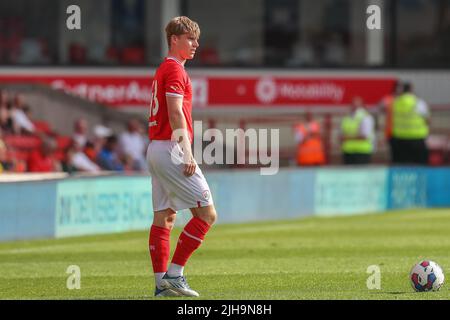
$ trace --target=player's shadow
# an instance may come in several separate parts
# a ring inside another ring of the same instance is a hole
[[[401,291],[384,291],[380,292],[373,292],[369,294],[375,294],[373,295],[380,294],[386,294],[397,295],[401,295],[410,293],[411,292]]]
[[[409,294],[407,293],[409,292],[396,291],[388,291],[384,293],[395,295]]]

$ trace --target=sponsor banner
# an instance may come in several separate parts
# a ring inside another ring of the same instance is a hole
[[[426,205],[428,207],[435,207],[450,208],[450,167],[442,167],[440,168],[429,168],[427,176]]]
[[[336,106],[349,105],[355,96],[361,96],[367,105],[373,105],[379,102],[381,98],[391,92],[395,83],[395,78],[371,78],[347,77],[337,78],[289,77],[263,76],[245,77],[241,76],[221,77],[210,75],[192,77],[193,97],[193,107],[262,107]],[[0,75],[0,82],[33,83],[39,83],[46,84],[55,89],[62,90],[89,100],[115,107],[147,107],[150,101],[152,77],[140,74],[132,75],[111,74],[107,75],[58,75],[45,76],[31,75]]]
[[[388,170],[384,168],[343,169],[329,169],[317,170],[316,178],[314,186],[315,192],[315,214],[321,216],[346,215],[381,212],[387,209],[387,200]]]
[[[54,236],[54,216],[55,194],[55,181],[29,181],[27,182],[4,182],[0,183],[0,241],[39,238],[49,238]]]
[[[372,105],[378,103],[383,96],[392,92],[395,82],[395,78],[286,78],[270,77],[262,76],[264,77],[243,79],[235,78],[210,78],[208,83],[209,87],[209,106],[222,105],[229,105],[244,104],[248,106],[290,106],[295,107],[309,105],[334,106],[350,104],[352,100],[355,96],[361,96],[367,105]]]
[[[112,177],[104,178],[100,177],[89,179],[73,179],[60,181],[57,186],[56,193],[55,224],[55,237],[74,236],[92,234],[120,232],[135,230],[146,230],[151,225],[153,209],[152,209],[150,181],[149,177]]]
[[[421,207],[427,207],[427,201],[428,191],[427,193],[428,177],[432,171],[426,168],[414,167],[409,168],[392,168],[389,172],[389,186],[388,209],[403,209]]]
[[[209,171],[204,172],[209,185],[218,216],[218,223],[230,223],[295,218],[312,215],[314,211],[314,188],[311,188],[314,184],[315,170],[282,169],[275,175],[268,176],[260,175],[260,171],[251,169],[241,169],[237,170]]]
[[[8,82],[11,83],[36,83],[49,85],[52,89],[63,90],[68,93],[99,103],[108,105],[114,107],[131,106],[135,107],[140,106],[144,107],[149,105],[151,94],[151,78],[142,76],[122,76],[118,75],[86,76],[57,75],[43,76],[10,76],[0,75],[0,83]]]
[[[419,207],[450,207],[450,168],[390,167],[350,168],[281,169],[275,176],[261,176],[258,170],[217,170],[204,172],[209,184],[218,215],[218,223],[239,223],[249,221],[288,219],[314,215],[323,216],[349,215],[373,212],[383,212],[387,209],[401,209]],[[149,176],[120,176],[102,177],[72,178],[38,181],[0,182],[0,241],[39,238],[61,237],[140,230],[148,230],[152,220],[151,184]],[[192,218],[188,209],[177,214],[177,226],[183,226]]]

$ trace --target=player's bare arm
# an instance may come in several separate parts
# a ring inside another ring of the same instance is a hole
[[[186,120],[182,110],[182,105],[183,99],[178,97],[174,97],[166,96],[168,110],[169,120],[170,124],[173,131],[176,135],[177,140],[184,154],[183,157],[183,162],[185,163],[184,172],[185,176],[189,177],[195,173],[196,165],[194,158],[192,154],[191,149],[188,133]]]

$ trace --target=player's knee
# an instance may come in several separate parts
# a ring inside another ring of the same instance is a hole
[[[213,205],[211,205],[211,206],[199,208],[195,208],[191,209],[192,215],[198,218],[199,218],[204,221],[210,225],[212,225],[216,222],[217,218],[217,214],[215,209]]]
[[[155,226],[167,229],[172,230],[174,226],[174,221],[166,221],[162,220],[164,221],[159,221],[153,222],[153,226],[154,224]]]
[[[156,212],[158,213],[154,213],[154,215],[153,224],[159,227],[160,227],[172,230],[174,226],[176,216],[177,215],[171,212]]]
[[[174,226],[175,222],[175,217],[171,216],[170,216],[166,218],[164,222],[165,224],[165,228],[172,230]]]

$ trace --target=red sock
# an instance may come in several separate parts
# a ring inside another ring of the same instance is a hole
[[[182,266],[184,266],[189,258],[192,254],[201,244],[204,238],[210,227],[210,225],[201,219],[194,216],[185,227],[183,231],[180,235],[178,242],[172,261],[172,263]]]
[[[154,273],[167,272],[167,266],[170,254],[170,229],[165,228],[152,225],[150,230],[149,241],[149,249],[152,262],[153,268]]]

